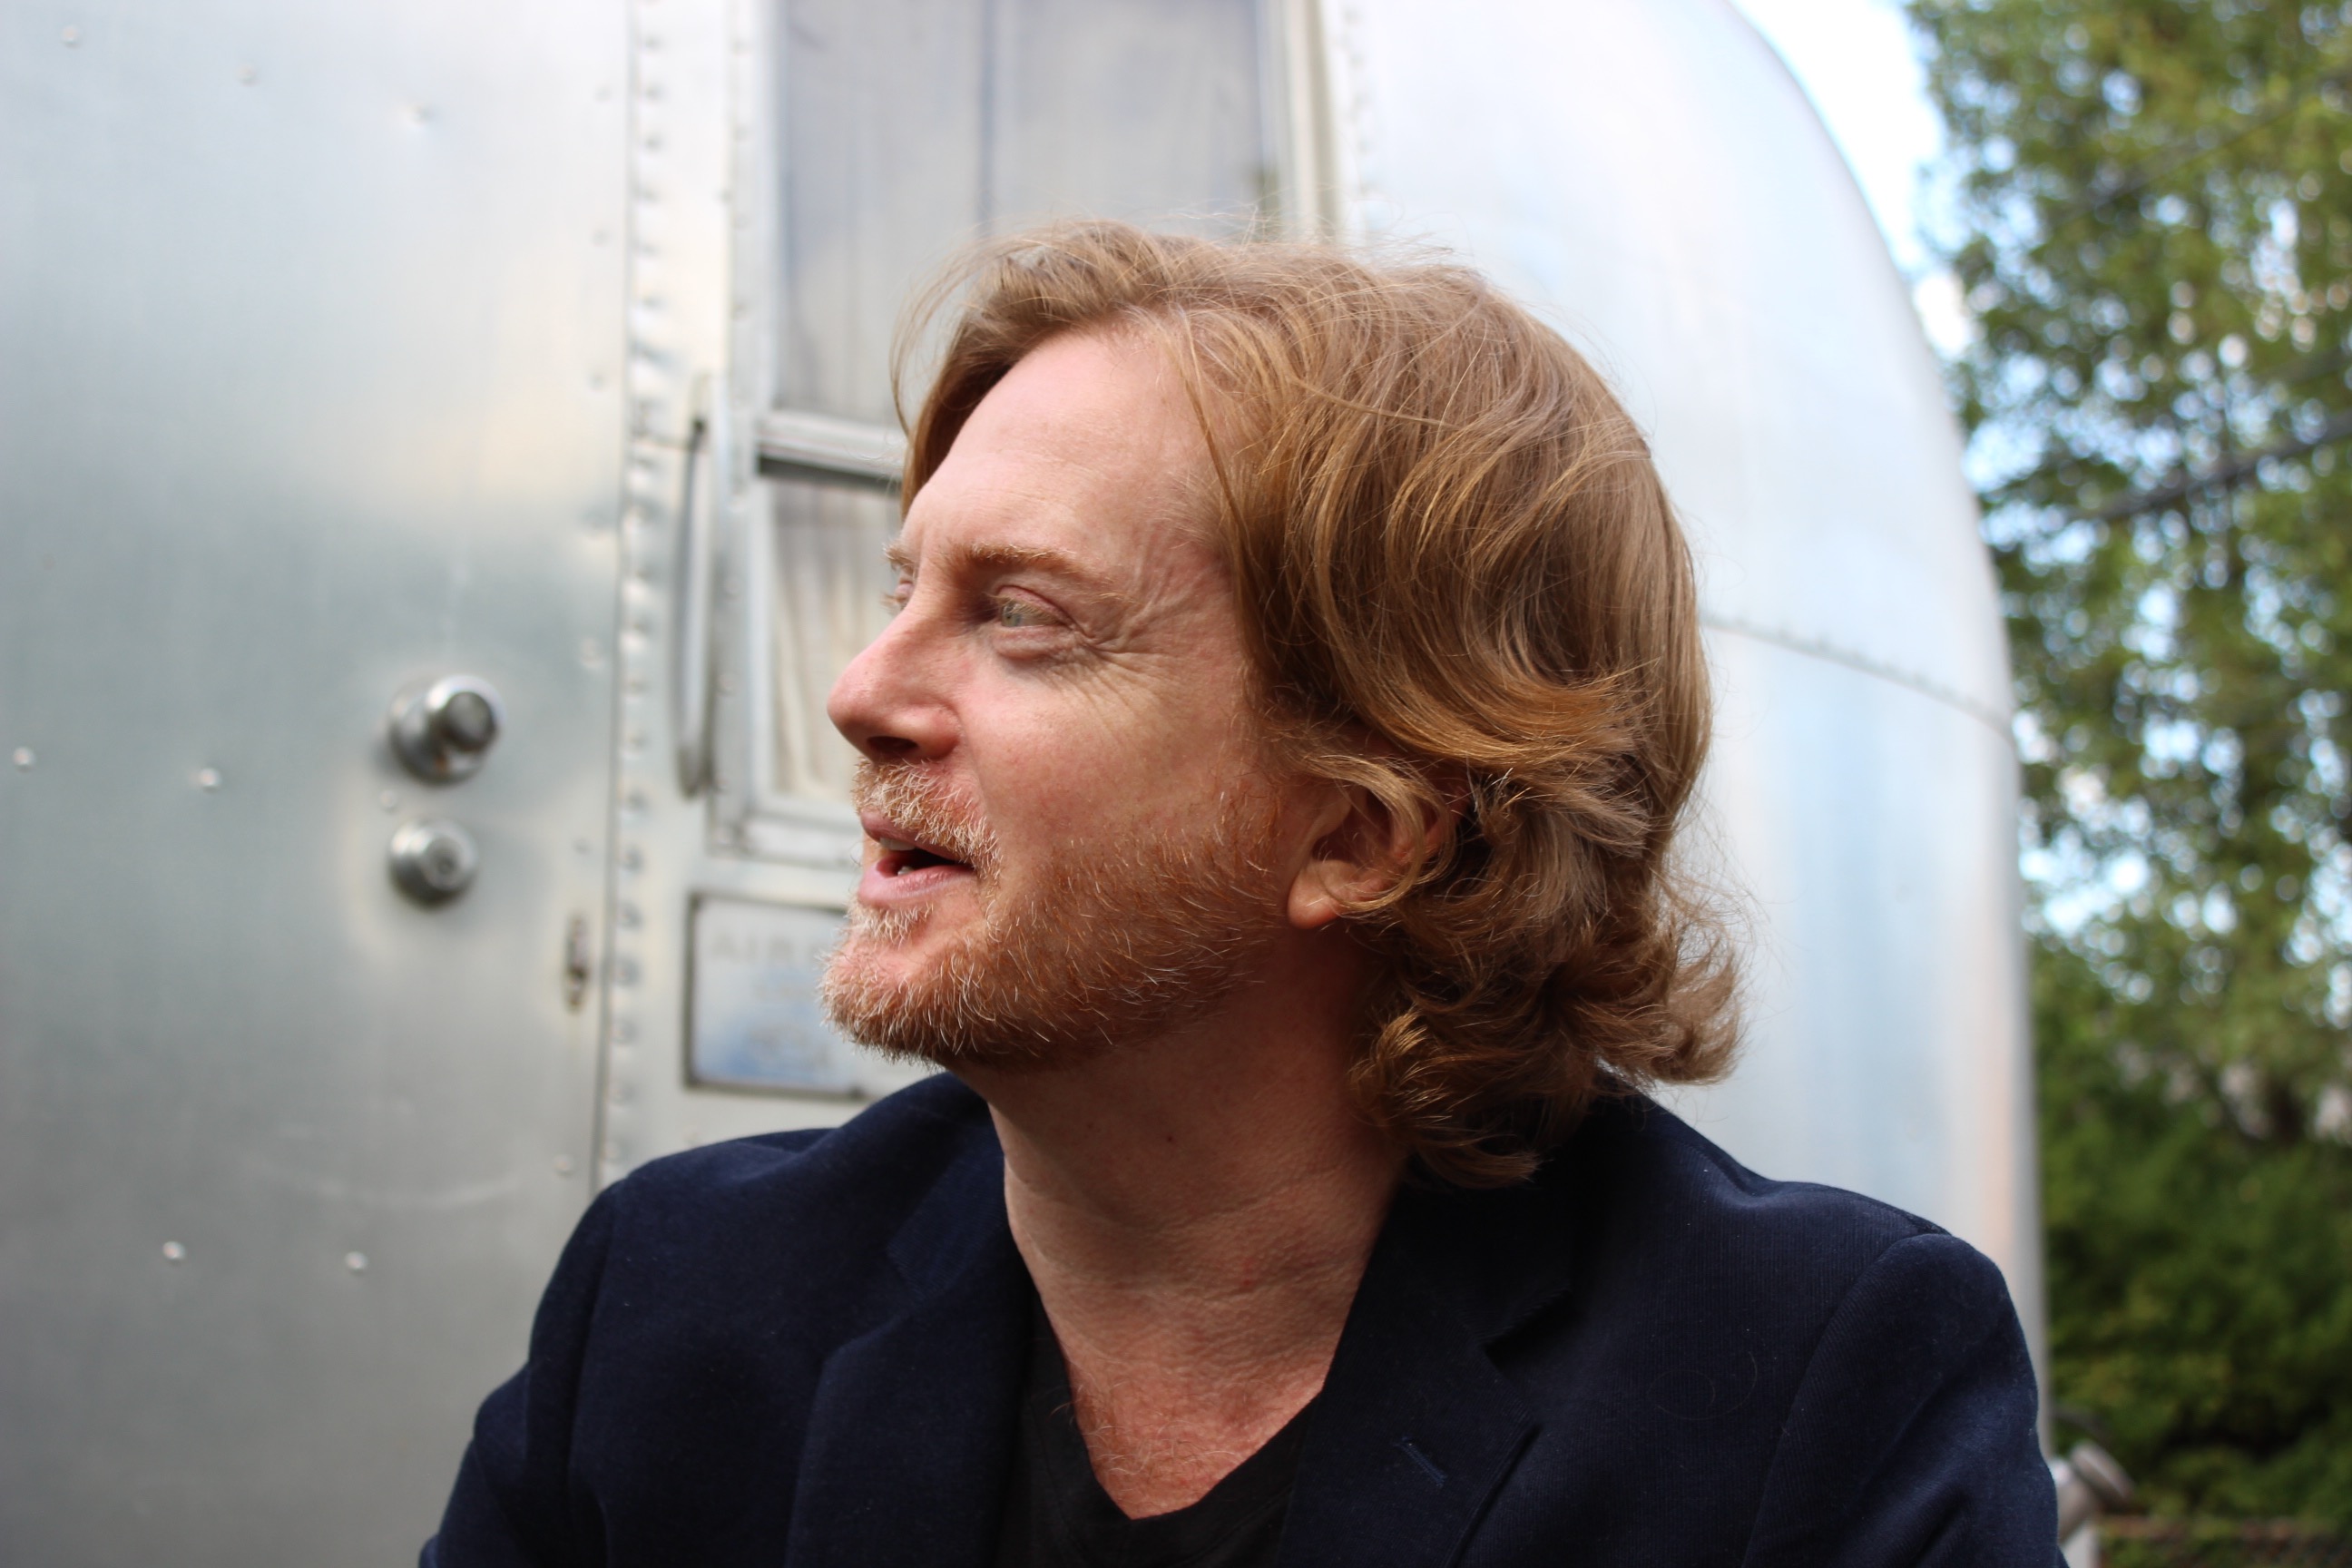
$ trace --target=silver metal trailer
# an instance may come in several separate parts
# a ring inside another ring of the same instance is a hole
[[[883,352],[905,286],[970,235],[1059,213],[1441,240],[1551,311],[1624,385],[1697,536],[1725,711],[1707,806],[1726,867],[1753,895],[1753,1047],[1730,1087],[1684,1101],[1703,1127],[1769,1173],[1843,1182],[1930,1215],[1992,1252],[2038,1322],[2038,1243],[2016,916],[2008,683],[1993,591],[1935,374],[1903,289],[1849,176],[1791,79],[1721,0],[22,0],[0,18],[0,1561],[24,1564],[397,1563],[430,1531],[478,1398],[519,1362],[536,1289],[589,1193],[645,1160],[699,1141],[841,1118],[900,1078],[826,1034],[810,995],[856,851],[821,693],[877,621],[895,449]]]

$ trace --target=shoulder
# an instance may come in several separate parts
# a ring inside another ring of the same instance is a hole
[[[525,1369],[486,1400],[431,1562],[602,1562],[608,1543],[627,1535],[659,1561],[717,1561],[712,1531],[742,1528],[750,1508],[785,1539],[801,1445],[823,1377],[840,1346],[905,1310],[913,1260],[948,1257],[1003,1239],[1001,1155],[983,1104],[953,1079],[934,1078],[872,1106],[837,1129],[740,1139],[653,1162],[601,1194],[583,1218],[541,1302]]]
[[[1001,1156],[984,1101],[952,1078],[941,1073],[877,1102],[837,1128],[765,1134],[707,1146],[649,1162],[600,1197],[607,1278],[658,1278],[665,1299],[681,1304],[729,1296],[763,1295],[786,1281],[805,1310],[820,1296],[852,1290],[888,1267],[890,1246],[918,1214],[944,1197],[986,1202],[1001,1181]]]
[[[1654,1101],[1636,1098],[1596,1110],[1549,1176],[1575,1191],[1580,1220],[1579,1277],[1595,1291],[1688,1318],[1721,1313],[1725,1329],[1749,1343],[1769,1341],[1776,1359],[1801,1365],[1823,1347],[1843,1354],[1877,1333],[1903,1342],[1905,1354],[1929,1349],[1922,1338],[2017,1329],[2014,1310],[2001,1272],[1984,1254],[1925,1218],[1858,1193],[1818,1184],[1776,1180],[1759,1174]]]
[[[2006,1289],[1989,1260],[1927,1219],[1858,1193],[1816,1184],[1775,1180],[1752,1171],[1663,1107],[1643,1098],[1599,1106],[1540,1179],[1576,1218],[1579,1279],[1595,1289],[1620,1288],[1653,1301],[1681,1296],[1691,1311],[1710,1304],[1754,1329],[1768,1329],[1801,1340],[1819,1335],[1851,1290],[1880,1262],[1994,1293],[1984,1305],[2008,1311]]]
[[[1591,1282],[1601,1288],[1612,1274],[1647,1283],[1652,1307],[1700,1315],[1718,1311],[1744,1341],[1768,1337],[1775,1357],[1816,1390],[1833,1366],[1865,1367],[1881,1355],[1921,1372],[1965,1355],[1986,1335],[2020,1334],[2005,1279],[1986,1255],[1925,1218],[1853,1191],[1760,1176],[1654,1101],[1630,1100],[1606,1108],[1578,1140],[1576,1169],[1596,1205],[1589,1215]],[[1848,1394],[1864,1397],[1872,1385],[1865,1375]]]
[[[1776,1180],[1752,1171],[1664,1107],[1647,1099],[1631,1098],[1598,1106],[1566,1150],[1559,1174],[1581,1184],[1625,1221],[1666,1226],[1685,1237],[1750,1237],[1811,1268],[1842,1264],[1857,1268],[1890,1247],[1921,1236],[1946,1234],[1927,1220],[1858,1193],[1818,1184]]]
[[[1492,1352],[1539,1425],[1491,1527],[1499,1563],[1553,1536],[1570,1516],[1614,1520],[1629,1561],[1726,1559],[1811,1564],[1891,1561],[2048,1561],[2009,1554],[2011,1542],[2040,1529],[2050,1486],[2034,1436],[2034,1379],[2005,1282],[1989,1258],[1925,1219],[1853,1192],[1759,1176],[1654,1102],[1632,1099],[1598,1107],[1527,1190],[1496,1196],[1495,1214],[1517,1210],[1508,1230],[1487,1229],[1480,1250],[1486,1259],[1551,1258],[1549,1280],[1486,1321],[1501,1329]],[[1929,1550],[1946,1527],[1952,1542],[2009,1543],[1987,1556]],[[1904,1546],[1874,1556],[1848,1550],[1875,1532]]]
[[[1735,1403],[1750,1414],[1793,1405],[1817,1358],[1958,1354],[1954,1339],[2019,1330],[2004,1280],[1990,1259],[1926,1219],[1856,1193],[1813,1184],[1776,1181],[1754,1173],[1653,1100],[1628,1098],[1597,1106],[1531,1186],[1494,1207],[1502,1227],[1488,1224],[1480,1251],[1525,1280],[1538,1268],[1549,1271],[1538,1290],[1521,1286],[1512,1310],[1485,1314],[1489,1324],[1545,1321],[1534,1341],[1583,1358],[1590,1374],[1623,1384],[1625,1398],[1677,1405],[1665,1391],[1685,1381],[1717,1391],[1698,1403],[1718,1416]]]

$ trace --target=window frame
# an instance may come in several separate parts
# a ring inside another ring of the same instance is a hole
[[[737,90],[752,99],[737,117],[730,182],[734,211],[727,396],[713,416],[729,421],[733,470],[721,489],[714,551],[718,587],[712,626],[709,740],[710,848],[716,854],[822,868],[851,869],[860,861],[861,831],[848,805],[789,791],[778,779],[778,594],[770,480],[794,480],[893,497],[899,492],[906,437],[897,429],[780,403],[777,324],[783,297],[782,132],[789,36],[780,21],[783,0],[762,0],[748,37],[759,61],[735,73]],[[1257,0],[1259,109],[1267,164],[1270,227],[1288,237],[1328,236],[1343,228],[1334,172],[1334,129],[1324,45],[1323,0]]]

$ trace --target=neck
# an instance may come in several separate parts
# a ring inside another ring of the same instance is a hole
[[[991,1104],[1004,1151],[1011,1228],[1063,1349],[1080,1424],[1105,1489],[1131,1515],[1190,1503],[1280,1427],[1318,1392],[1402,1168],[1399,1153],[1355,1111],[1344,1082],[1352,1044],[1353,985],[1294,975],[1245,987],[1213,1014],[1160,1039],[1126,1046],[1072,1067],[1040,1072],[965,1071]]]

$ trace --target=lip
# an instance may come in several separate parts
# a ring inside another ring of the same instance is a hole
[[[877,851],[866,863],[857,889],[858,900],[870,905],[897,904],[929,896],[976,875],[972,868],[883,816],[861,813],[861,826]]]

